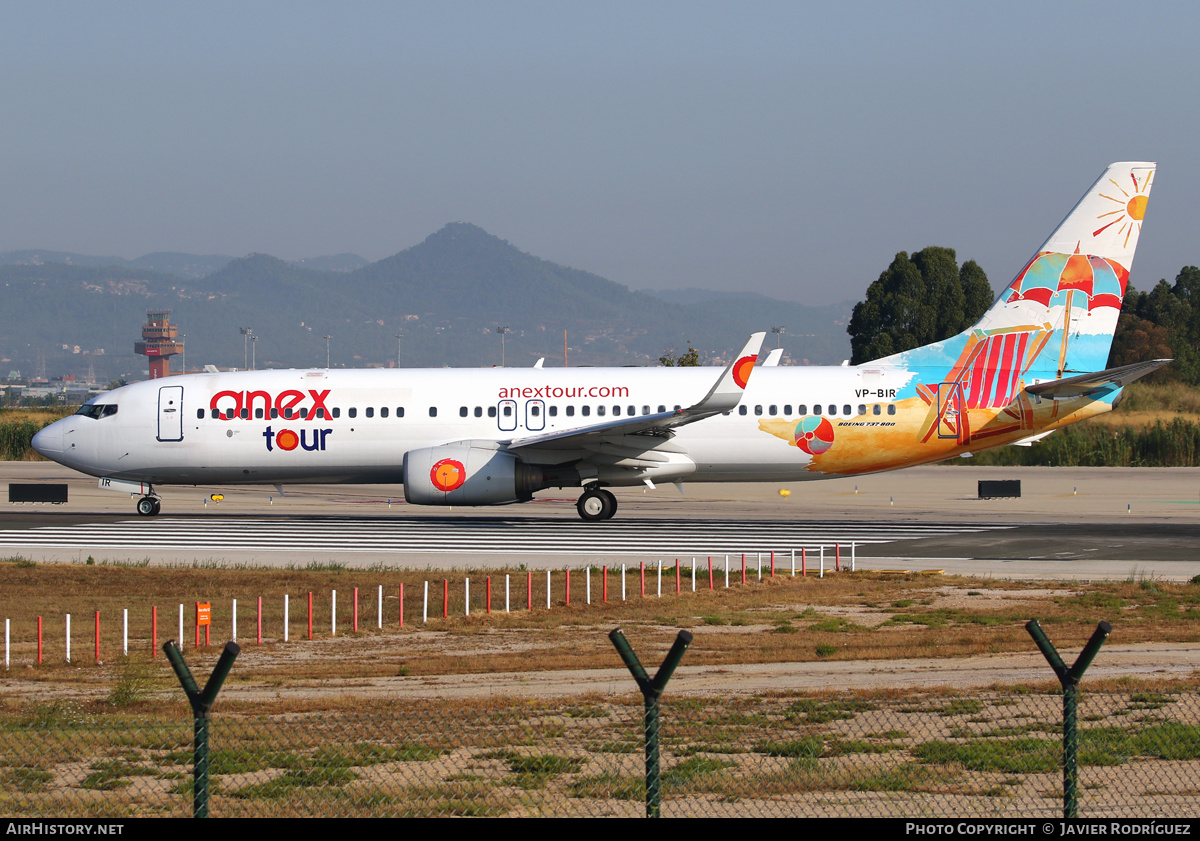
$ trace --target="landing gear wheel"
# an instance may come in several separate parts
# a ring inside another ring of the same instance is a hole
[[[160,511],[161,505],[159,499],[149,496],[145,496],[138,500],[136,507],[138,514],[144,516],[156,516]]]
[[[615,515],[617,508],[617,500],[611,492],[598,488],[590,488],[580,497],[577,503],[577,511],[582,519],[589,522],[596,522],[610,519]]]

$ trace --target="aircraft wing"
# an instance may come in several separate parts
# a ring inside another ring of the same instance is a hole
[[[1153,372],[1173,361],[1172,359],[1157,359],[1087,374],[1026,386],[1025,391],[1029,394],[1044,398],[1059,399],[1073,398],[1117,387],[1121,387]]]
[[[514,439],[506,442],[510,451],[526,448],[580,450],[593,450],[604,445],[606,441],[633,435],[669,438],[671,429],[698,421],[733,409],[738,405],[756,361],[766,332],[752,334],[747,343],[735,358],[723,371],[705,397],[695,405],[674,411],[629,417],[592,425]],[[648,442],[648,448],[655,446]]]

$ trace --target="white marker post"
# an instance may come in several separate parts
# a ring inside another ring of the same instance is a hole
[[[505,610],[506,614],[510,612],[510,574],[506,574],[505,579]]]
[[[71,661],[71,616],[69,613],[65,615],[65,651],[66,661],[69,665]]]
[[[5,669],[8,670],[10,665],[10,619],[6,618],[5,623]]]
[[[621,569],[621,592],[622,602],[626,601],[626,566],[623,562]]]
[[[181,652],[183,647],[184,611],[184,604],[179,604],[178,625],[178,631],[177,644]]]
[[[856,571],[856,542],[852,541],[851,546],[851,570],[852,572]]]
[[[283,640],[285,643],[289,641],[289,594],[284,594],[283,617]]]
[[[423,615],[423,624],[427,623],[429,592],[429,584],[427,580],[424,583]]]
[[[728,589],[729,587],[729,556],[727,553],[725,556],[725,588]]]
[[[694,593],[696,590],[696,559],[694,555],[692,558],[692,592]]]
[[[794,547],[791,551],[791,576],[795,578],[795,550]]]
[[[469,577],[464,578],[464,588],[465,616],[469,617],[470,613],[470,594]]]
[[[657,596],[661,599],[662,585],[662,561],[659,559],[657,567]]]
[[[378,585],[377,612],[377,628],[382,630],[383,622],[383,589],[382,585]]]
[[[123,655],[128,657],[128,609],[123,609]]]
[[[547,609],[551,609],[551,570],[547,568],[546,575],[546,605]]]
[[[824,545],[820,545],[820,557],[819,578],[823,579],[824,575]]]
[[[237,598],[232,599],[231,617],[232,637],[232,641],[237,642]]]
[[[336,637],[336,589],[331,590],[331,635]]]
[[[586,604],[590,605],[591,601],[590,575],[591,569],[590,562],[586,568]]]

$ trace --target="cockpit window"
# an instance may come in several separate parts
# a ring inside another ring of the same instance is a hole
[[[75,414],[97,419],[117,414],[118,409],[117,404],[84,404]]]

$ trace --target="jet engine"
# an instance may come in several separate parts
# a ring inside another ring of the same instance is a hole
[[[445,445],[410,451],[404,456],[404,492],[407,503],[423,505],[495,505],[529,501],[536,490],[546,487],[541,470],[523,463],[510,453],[498,450],[488,441]]]

